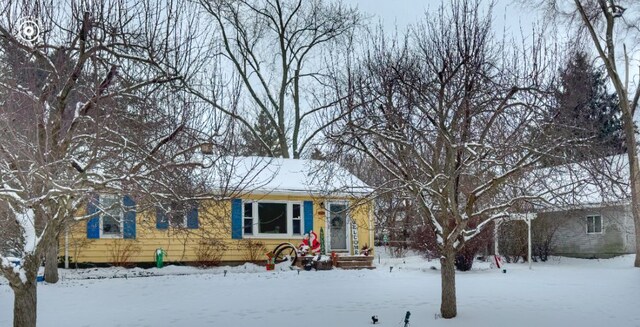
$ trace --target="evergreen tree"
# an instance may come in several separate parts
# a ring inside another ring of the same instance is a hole
[[[559,135],[573,139],[581,140],[579,145],[563,149],[557,154],[559,158],[551,163],[573,162],[587,159],[624,153],[625,151],[618,98],[615,93],[609,93],[603,71],[595,68],[591,64],[589,59],[584,52],[577,52],[571,58],[564,69],[560,70],[560,85],[554,96],[556,105],[552,115],[554,122],[558,127],[556,130]]]
[[[274,155],[277,156],[281,153],[277,131],[272,126],[269,122],[268,114],[261,110],[253,127],[260,138],[255,137],[248,128],[243,128],[242,131],[243,144],[240,151],[242,155],[266,156],[270,156]],[[271,151],[271,153],[262,145],[262,141],[268,146]]]
[[[314,147],[313,151],[310,156],[311,159],[318,160],[326,160],[326,156],[318,147]]]

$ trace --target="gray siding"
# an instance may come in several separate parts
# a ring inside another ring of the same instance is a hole
[[[635,252],[635,240],[633,220],[628,206],[608,206],[610,207],[582,209],[554,212],[541,213],[540,216],[548,216],[559,223],[558,228],[552,242],[552,252],[556,255],[592,258],[605,258]],[[601,215],[603,231],[599,234],[587,234],[587,217],[591,215]]]

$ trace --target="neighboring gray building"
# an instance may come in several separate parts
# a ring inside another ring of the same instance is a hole
[[[558,224],[551,245],[551,252],[555,255],[590,258],[606,258],[618,255],[635,253],[635,228],[630,208],[628,178],[629,174],[627,154],[567,165],[546,168],[533,172],[531,189],[546,194],[546,204],[534,208],[539,218],[547,218],[549,223]]]
[[[606,258],[635,252],[635,236],[633,219],[628,205],[616,205],[612,206],[593,207],[560,211],[538,213],[539,218],[548,217],[558,224],[552,243],[552,255],[589,258]]]

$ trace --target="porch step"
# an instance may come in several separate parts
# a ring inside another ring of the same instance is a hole
[[[356,256],[350,255],[338,255],[337,257],[337,261],[356,261],[369,262],[373,262],[374,258],[373,256],[368,256],[354,255]]]
[[[370,264],[365,262],[359,261],[338,261],[336,265],[336,267],[344,269],[376,269]]]
[[[346,269],[375,269],[373,262],[374,256],[338,256],[336,259],[335,266],[339,268]]]

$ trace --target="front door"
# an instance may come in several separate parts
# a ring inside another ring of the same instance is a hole
[[[328,212],[328,221],[330,237],[330,250],[347,250],[347,238],[348,224],[347,205],[344,203],[329,203]]]

